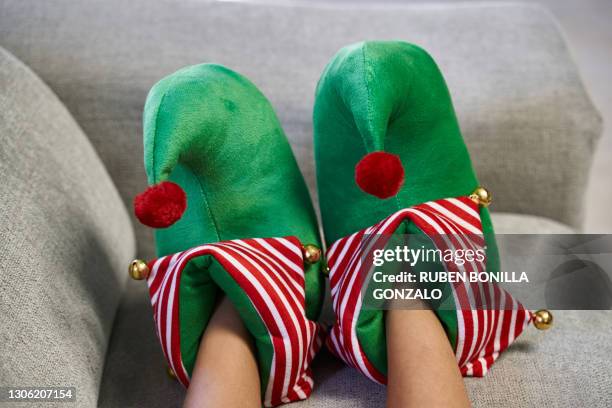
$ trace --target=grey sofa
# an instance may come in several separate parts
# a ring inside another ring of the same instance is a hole
[[[78,407],[180,407],[184,390],[166,375],[165,365],[154,331],[148,299],[143,282],[127,282],[126,266],[133,257],[150,258],[153,254],[152,233],[134,222],[130,209],[131,198],[145,187],[141,140],[141,114],[146,93],[159,78],[183,66],[208,61],[223,63],[251,78],[273,102],[316,201],[313,164],[311,112],[316,81],[327,60],[341,45],[365,39],[401,39],[422,45],[432,53],[445,73],[465,137],[481,181],[495,192],[494,223],[498,233],[564,233],[580,230],[585,182],[602,124],[580,81],[555,21],[545,10],[527,5],[346,6],[283,6],[195,1],[65,1],[3,0],[0,9],[0,97],[0,386],[76,386]],[[545,333],[529,330],[503,355],[486,378],[465,380],[474,406],[553,407],[612,406],[611,359],[612,314],[605,312],[558,311],[555,329]],[[315,362],[316,389],[312,397],[295,407],[383,407],[385,391],[324,353]]]

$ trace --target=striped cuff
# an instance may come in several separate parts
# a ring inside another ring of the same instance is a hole
[[[151,273],[148,282],[156,329],[164,354],[170,367],[183,385],[188,386],[198,344],[212,311],[198,315],[193,309],[195,302],[188,302],[189,296],[197,300],[207,296],[215,297],[215,291],[221,289],[236,307],[255,342],[262,381],[263,402],[265,406],[273,406],[307,398],[313,390],[310,363],[321,345],[324,332],[315,322],[308,320],[305,314],[305,282],[303,264],[302,245],[296,237],[276,238],[236,240],[204,245],[182,252],[157,259],[150,264]],[[190,342],[185,339],[195,339]]]
[[[362,310],[362,288],[369,273],[361,262],[365,255],[375,248],[382,248],[390,237],[404,221],[411,222],[430,239],[433,245],[439,250],[480,249],[484,251],[485,245],[478,205],[468,197],[457,197],[429,202],[396,212],[375,225],[338,240],[330,248],[327,254],[333,307],[337,317],[327,342],[328,348],[349,365],[356,368],[373,381],[386,384],[386,346],[383,310]],[[455,310],[435,311],[453,343],[457,362],[463,376],[483,377],[501,352],[509,346],[531,321],[531,313],[510,295],[494,283],[480,283],[459,282],[450,284]],[[443,267],[448,271],[486,271],[486,258],[480,262],[476,260],[460,265],[445,260]],[[479,308],[473,305],[485,305]]]

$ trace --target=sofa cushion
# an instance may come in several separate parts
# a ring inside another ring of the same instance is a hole
[[[555,316],[555,326],[547,332],[541,332],[530,326],[499,358],[495,365],[484,378],[466,378],[465,382],[473,407],[477,408],[500,407],[612,407],[612,395],[609,391],[608,379],[612,368],[612,360],[598,357],[612,353],[612,343],[608,340],[612,334],[612,327],[609,323],[612,318],[612,311],[556,311]],[[303,402],[293,404],[291,408],[332,408],[355,407],[372,408],[385,406],[385,388],[371,381],[326,353],[318,356],[314,366],[315,389],[311,398]]]
[[[612,360],[596,357],[612,353],[612,344],[607,340],[612,334],[610,323],[612,312],[586,311],[560,311],[555,314],[556,321],[553,329],[547,332],[540,332],[531,327],[501,356],[496,364],[483,379],[466,379],[468,391],[475,407],[507,406],[526,407],[555,406],[611,406],[612,396],[607,390],[606,377],[612,370]],[[141,282],[130,282],[119,309],[112,336],[100,396],[100,408],[125,407],[181,407],[185,391],[178,383],[168,377],[160,346],[155,335],[151,309],[145,285]],[[384,407],[385,389],[369,380],[325,351],[314,360],[315,390],[309,400],[291,405],[297,407],[337,408],[348,407]],[[493,213],[493,221],[496,228],[506,233],[532,232],[547,233],[564,233],[572,230],[553,221],[540,217]]]
[[[329,5],[315,7],[257,4],[240,2],[117,0],[90,2],[67,0],[4,0],[0,6],[0,35],[3,45],[33,68],[63,100],[89,136],[107,166],[126,203],[146,187],[142,159],[142,112],[147,91],[157,80],[183,66],[204,62],[219,62],[249,77],[272,102],[291,142],[312,193],[315,189],[312,149],[312,110],[315,85],[328,59],[343,45],[367,39],[397,39],[415,43],[427,49],[439,64],[448,83],[460,123],[480,181],[494,192],[498,211],[543,215],[577,228],[580,224],[588,171],[602,123],[585,92],[555,21],[544,9],[524,4],[432,5]],[[136,225],[140,257],[149,257],[154,253],[150,230]]]
[[[167,365],[154,328],[153,314],[149,298],[147,285],[143,282],[130,281],[117,313],[109,346],[99,399],[99,408],[133,407],[166,408],[181,407],[184,397],[184,389],[182,385],[167,376]]]
[[[566,225],[548,218],[522,214],[504,213],[492,212],[491,215],[494,228],[496,234],[575,234],[576,230]]]
[[[0,48],[0,197],[0,385],[5,386],[75,386],[79,407],[95,407],[105,355],[114,317],[127,274],[126,267],[134,251],[133,231],[123,204],[110,178],[87,138],[58,99],[32,71]]]

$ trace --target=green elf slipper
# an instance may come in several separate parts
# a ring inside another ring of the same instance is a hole
[[[251,82],[239,74],[219,65],[205,64],[184,68],[158,82],[149,93],[144,110],[144,161],[150,187],[134,199],[135,214],[141,222],[156,229],[155,234],[158,259],[149,262],[133,261],[129,271],[135,279],[147,279],[158,337],[171,371],[183,385],[188,386],[202,335],[220,297],[226,295],[236,308],[254,340],[260,372],[264,405],[271,406],[307,398],[313,386],[309,364],[321,345],[324,331],[315,323],[321,309],[324,281],[320,274],[320,244],[316,219],[307,189],[280,124],[269,102]]]
[[[480,250],[484,256],[464,264],[452,259],[438,260],[434,268],[415,270],[452,271],[499,271],[497,249],[487,205],[491,202],[489,193],[479,185],[463,140],[445,82],[433,59],[422,48],[403,42],[360,42],[341,49],[326,67],[318,84],[314,112],[314,139],[320,207],[328,250],[327,257],[333,305],[337,318],[326,343],[332,352],[373,380],[386,383],[387,360],[383,310],[363,307],[365,286],[373,266],[366,261],[374,248],[382,248],[392,233],[420,235],[434,250]],[[455,349],[457,361],[463,376],[482,376],[505,348],[519,335],[534,316],[507,293],[494,284],[480,283],[445,284],[448,295],[446,304],[434,309]],[[542,311],[535,320],[542,329],[550,323],[550,313]],[[416,268],[428,266],[417,263]]]

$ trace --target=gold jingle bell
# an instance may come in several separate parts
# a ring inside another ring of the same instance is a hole
[[[168,377],[174,380],[178,379],[176,375],[170,366],[167,366],[166,371]]]
[[[304,260],[306,263],[311,264],[318,262],[321,258],[321,250],[317,246],[310,244],[306,244],[308,245],[304,245],[302,249]]]
[[[533,315],[533,323],[535,327],[539,330],[546,330],[552,327],[553,321],[553,316],[551,312],[545,309],[537,310]]]
[[[469,197],[471,199],[478,204],[484,207],[488,207],[492,201],[492,195],[486,188],[479,186],[472,193]]]
[[[150,273],[149,269],[145,261],[139,259],[135,259],[130,263],[129,268],[129,274],[133,280],[140,280],[147,279]]]

